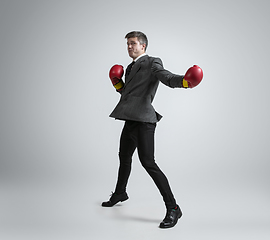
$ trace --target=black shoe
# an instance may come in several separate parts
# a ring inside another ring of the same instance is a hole
[[[126,192],[125,192],[121,194],[112,193],[111,198],[110,197],[109,201],[105,202],[102,203],[102,206],[105,207],[111,207],[115,205],[116,204],[121,201],[121,202],[125,201],[129,198]]]
[[[177,204],[177,209],[168,209],[166,215],[164,219],[160,224],[159,227],[162,228],[169,228],[174,227],[177,223],[178,219],[182,216],[182,213],[180,208]]]

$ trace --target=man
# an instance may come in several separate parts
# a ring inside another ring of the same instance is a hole
[[[111,207],[120,202],[126,201],[128,198],[126,188],[131,169],[132,157],[135,150],[137,148],[140,161],[142,165],[154,181],[162,196],[167,210],[165,217],[158,227],[163,228],[170,228],[175,226],[178,220],[182,215],[181,210],[175,199],[166,176],[160,169],[156,163],[154,157],[154,136],[156,123],[163,117],[156,112],[151,104],[153,100],[160,81],[164,84],[172,88],[182,88],[184,84],[188,85],[183,76],[174,74],[163,68],[161,59],[148,56],[145,52],[147,48],[148,42],[146,35],[141,32],[135,31],[128,33],[125,37],[127,40],[127,48],[129,56],[134,60],[127,68],[125,75],[125,83],[122,82],[121,74],[110,75],[111,79],[117,90],[121,95],[120,101],[110,115],[113,118],[126,121],[125,122],[120,139],[119,157],[120,163],[118,174],[118,178],[115,190],[108,202],[102,202],[102,207]],[[118,64],[116,67],[120,67]]]

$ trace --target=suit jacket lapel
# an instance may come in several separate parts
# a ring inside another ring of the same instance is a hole
[[[140,70],[141,66],[141,63],[146,60],[147,55],[145,56],[144,56],[138,59],[138,61],[136,61],[136,62],[133,66],[130,73],[127,77],[127,79],[125,79],[125,85],[126,85],[131,82],[131,81],[139,70]]]

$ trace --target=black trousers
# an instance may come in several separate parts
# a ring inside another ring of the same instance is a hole
[[[120,162],[118,174],[118,178],[116,186],[115,193],[119,194],[125,192],[130,174],[131,171],[132,157],[135,150],[137,148],[140,161],[142,165],[154,181],[160,192],[167,208],[172,208],[176,207],[176,203],[168,181],[164,173],[160,169],[156,163],[154,157],[154,137],[156,125],[155,123],[148,123],[132,121],[126,121],[122,131],[120,141],[119,158]]]

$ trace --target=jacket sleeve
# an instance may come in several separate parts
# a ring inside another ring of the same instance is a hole
[[[169,87],[174,88],[181,88],[183,87],[182,82],[184,75],[178,75],[174,74],[167,70],[163,68],[163,66],[162,62],[160,58],[154,58],[151,68],[152,74],[157,78],[164,84]]]

